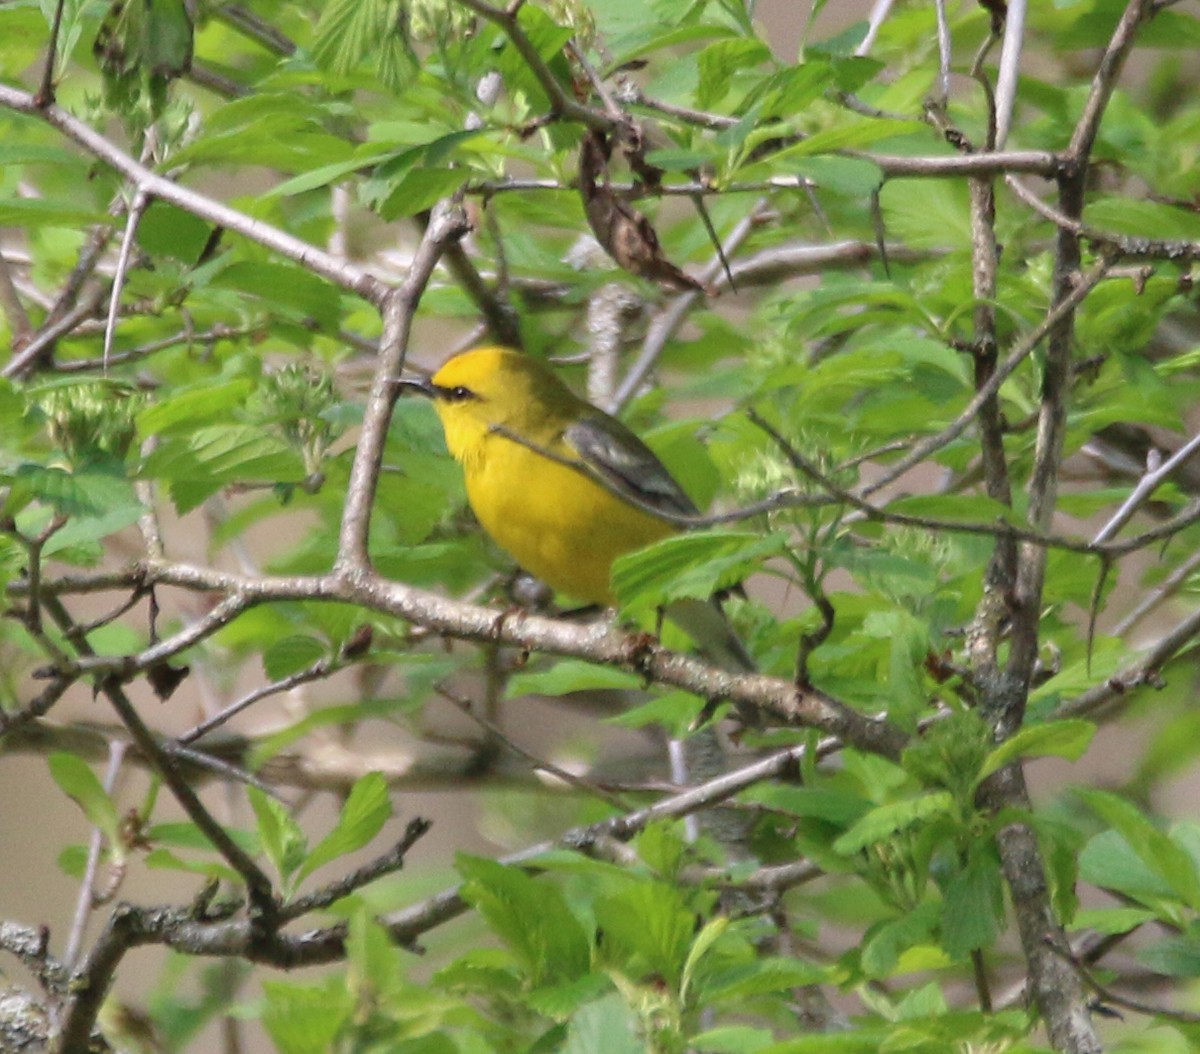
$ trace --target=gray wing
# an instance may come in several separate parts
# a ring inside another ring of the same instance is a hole
[[[597,412],[570,424],[563,433],[565,439],[587,467],[608,488],[644,507],[671,516],[696,516],[699,511],[659,459],[637,436],[614,418]]]

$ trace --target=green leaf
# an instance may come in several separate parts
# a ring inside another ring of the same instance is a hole
[[[176,206],[156,200],[147,209],[137,227],[137,241],[147,252],[158,255],[170,256],[189,264],[194,264],[205,247],[212,232],[208,223]]]
[[[822,968],[796,959],[762,957],[757,959],[714,971],[705,976],[694,987],[693,1004],[700,1006],[721,1004],[740,1009],[746,1000],[759,996],[785,992],[827,980],[827,974]]]
[[[136,418],[138,433],[144,437],[168,434],[174,431],[189,431],[199,425],[226,421],[231,407],[241,405],[254,389],[254,382],[246,377],[223,383],[199,385],[176,390],[173,394],[141,411]]]
[[[902,954],[915,946],[929,943],[941,913],[941,906],[933,901],[919,906],[898,918],[887,921],[870,930],[863,944],[860,965],[868,978],[887,978],[893,973]]]
[[[572,1016],[561,1050],[562,1054],[645,1054],[645,1047],[640,1037],[637,1019],[620,995],[614,993],[583,1007]]]
[[[770,60],[771,52],[765,44],[757,39],[738,37],[715,42],[702,50],[697,57],[700,75],[696,98],[697,106],[707,109],[720,102],[728,92],[734,77],[739,69],[754,67]]]
[[[725,932],[730,920],[724,916],[718,916],[705,923],[693,942],[685,961],[681,978],[680,995],[682,1000],[687,1001],[697,967],[700,962]]]
[[[1155,922],[1158,916],[1153,912],[1142,908],[1124,907],[1090,909],[1079,911],[1072,920],[1073,928],[1095,930],[1100,933],[1110,935],[1128,933],[1150,922]]]
[[[193,27],[188,5],[182,0],[113,0],[97,34],[95,50],[106,78],[120,78],[136,71],[151,76],[174,78],[183,74],[190,66],[192,57]]]
[[[1182,936],[1168,937],[1138,951],[1137,959],[1154,972],[1165,976],[1194,978],[1200,976],[1200,933],[1193,928],[1190,932]]]
[[[518,868],[506,866],[490,860],[460,854],[455,863],[465,879],[462,896],[477,909],[492,928],[517,956],[533,986],[572,981],[588,973],[590,964],[590,948],[582,927],[569,910],[558,888],[549,882],[535,880]]]
[[[1091,839],[1080,854],[1080,877],[1102,888],[1111,890],[1140,901],[1155,904],[1172,896],[1172,888],[1163,877],[1149,866],[1124,837],[1114,830],[1107,830]]]
[[[901,831],[934,817],[954,814],[955,806],[954,797],[947,792],[936,792],[913,799],[878,806],[870,811],[834,842],[833,849],[840,854],[849,856],[884,840]]]
[[[117,807],[87,763],[75,755],[64,753],[53,753],[48,759],[49,768],[56,785],[80,807],[89,823],[100,830],[108,841],[111,852],[119,856],[123,854],[123,846],[120,836],[120,822]]]
[[[1013,509],[1000,502],[981,495],[918,495],[901,498],[888,504],[887,512],[950,523],[1001,524],[1023,525],[1023,520]]]
[[[759,1054],[880,1054],[887,1032],[882,1029],[858,1029],[851,1032],[837,1033],[823,1033],[790,1039],[760,1049]]]
[[[1003,912],[1003,886],[999,863],[989,852],[977,850],[971,852],[966,866],[951,877],[944,890],[941,919],[941,943],[947,954],[958,961],[964,958],[972,951],[989,947],[999,933]]]
[[[286,264],[263,261],[230,263],[212,277],[209,284],[212,289],[228,290],[248,299],[257,299],[269,310],[305,324],[315,322],[322,330],[335,331],[340,320],[341,296],[334,285],[302,268]]]
[[[346,985],[333,980],[320,987],[295,985],[290,983],[264,980],[262,984],[264,999],[261,1022],[281,1054],[327,1054],[335,1048],[334,1041],[354,1011],[354,995]]]
[[[1011,762],[1021,758],[1055,756],[1075,761],[1085,753],[1096,731],[1096,727],[1092,722],[1081,720],[1065,720],[1024,727],[998,747],[990,752],[978,776],[979,782]]]
[[[1126,800],[1108,792],[1095,789],[1079,788],[1075,793],[1117,832],[1152,871],[1166,881],[1170,887],[1193,911],[1200,910],[1200,881],[1196,863],[1188,853],[1168,836],[1154,827],[1142,812]]]
[[[324,707],[311,713],[258,742],[248,758],[251,767],[256,768],[316,729],[342,725],[360,724],[375,718],[390,718],[420,706],[424,699],[398,698],[370,699],[360,703]],[[432,673],[443,676],[453,668],[435,659],[428,666]]]
[[[791,541],[783,534],[760,535],[749,532],[710,531],[673,536],[637,552],[618,558],[613,567],[612,581],[624,612],[648,612],[682,598],[706,599],[722,589],[735,585],[760,568],[765,561],[788,550]]]
[[[381,36],[387,28],[387,18],[392,6],[387,0],[328,0],[323,6],[314,34],[313,56],[318,64],[339,74],[347,74],[367,54],[378,45]]]
[[[412,216],[430,208],[440,200],[451,195],[470,179],[470,171],[465,168],[435,167],[424,167],[412,169],[390,186],[390,191],[377,207],[382,220],[390,222],[400,218]]]
[[[112,512],[118,509],[129,511],[139,506],[131,483],[123,477],[106,472],[83,469],[71,471],[55,466],[45,467],[30,463],[19,465],[12,478],[12,489],[8,499],[9,507],[19,509],[32,498],[52,507],[57,514],[68,517],[87,517],[101,522]],[[86,535],[88,529],[80,528],[82,532]]]
[[[40,227],[63,227],[73,229],[84,228],[112,221],[101,212],[80,208],[78,201],[66,202],[44,199],[11,198],[0,200],[0,225],[32,229]]]
[[[676,738],[686,738],[693,729],[694,722],[706,704],[699,696],[683,691],[667,691],[642,703],[631,707],[607,719],[605,723],[624,728],[642,728],[652,725],[658,725]]]
[[[42,551],[44,557],[57,556],[61,559],[68,559],[67,554],[78,547],[93,545],[137,522],[147,509],[137,498],[132,486],[127,485],[123,488],[114,488],[108,506],[94,516],[81,514],[73,517],[47,541]]]
[[[260,844],[281,878],[287,883],[295,871],[303,862],[307,852],[307,839],[285,805],[255,787],[247,787],[247,794],[257,821],[257,831]]]
[[[306,635],[292,635],[273,642],[263,653],[262,661],[265,674],[272,681],[281,679],[308,668],[328,654],[329,650],[328,645],[314,637]]]
[[[362,848],[375,838],[391,815],[392,811],[387,782],[379,772],[371,772],[356,781],[342,808],[337,825],[312,851],[297,872],[295,880],[297,884],[318,868],[339,857]]]
[[[851,793],[828,788],[801,786],[777,783],[760,783],[750,788],[740,796],[746,800],[759,802],[771,808],[778,809],[798,817],[812,817],[840,827],[847,827],[862,817],[871,807],[871,803],[862,797]]]
[[[568,659],[555,662],[547,669],[516,673],[509,678],[505,694],[507,698],[516,698],[525,695],[536,694],[559,696],[581,691],[608,690],[636,690],[642,686],[642,679],[638,675],[607,667],[598,666],[581,660]]]
[[[696,914],[687,908],[680,890],[663,882],[647,880],[599,900],[595,906],[596,921],[603,935],[603,948],[606,959],[624,972],[639,972],[659,975],[675,991],[679,986],[696,925]]]
[[[1100,230],[1144,238],[1171,240],[1200,240],[1200,220],[1192,210],[1150,201],[1136,200],[1124,196],[1117,198],[1105,198],[1087,205],[1083,220],[1087,225]]]
[[[789,169],[796,174],[807,177],[819,188],[845,198],[866,198],[883,184],[883,170],[869,159],[832,156],[800,158]]]
[[[241,876],[230,867],[214,859],[197,861],[185,860],[167,848],[156,848],[147,853],[143,861],[145,867],[150,869],[171,870],[213,878],[237,886],[242,882]]]
[[[692,1037],[688,1046],[702,1054],[756,1054],[773,1041],[772,1033],[766,1029],[743,1025],[732,1025],[711,1029]]]
[[[678,822],[656,821],[647,825],[635,839],[634,844],[638,854],[645,863],[665,879],[673,878],[685,859],[686,847],[682,831]]]

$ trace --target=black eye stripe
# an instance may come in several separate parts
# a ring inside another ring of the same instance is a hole
[[[463,402],[480,398],[476,393],[466,386],[459,385],[454,387],[434,386],[434,392],[437,398],[450,402]]]

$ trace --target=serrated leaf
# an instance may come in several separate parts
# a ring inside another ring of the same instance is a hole
[[[821,982],[826,979],[826,972],[820,967],[795,959],[765,957],[719,970],[706,976],[696,986],[695,1002],[701,1006],[716,1003],[734,1006],[756,996],[778,993]]]
[[[869,978],[885,978],[892,975],[903,953],[916,946],[928,943],[939,919],[940,905],[929,901],[896,919],[890,920],[872,929],[864,942],[861,957],[861,968]]]
[[[971,853],[966,866],[952,876],[944,889],[941,918],[941,945],[951,958],[961,960],[972,951],[990,946],[999,932],[1003,908],[1003,887],[999,864],[990,854],[980,851]]]
[[[1024,727],[988,755],[977,778],[981,781],[1018,758],[1056,756],[1076,761],[1085,753],[1096,731],[1096,726],[1091,722],[1080,720],[1065,720]]]
[[[935,792],[914,799],[877,806],[860,819],[847,831],[834,842],[833,850],[843,855],[851,855],[888,838],[899,832],[933,817],[951,814],[955,808],[954,797],[947,792]]]
[[[295,880],[297,884],[318,868],[339,857],[362,848],[375,838],[391,815],[392,811],[387,782],[379,772],[371,772],[356,781],[341,810],[337,825],[312,851],[297,872]]]
[[[651,972],[660,975],[673,989],[677,989],[696,925],[696,915],[686,907],[680,890],[661,882],[648,880],[599,900],[594,907],[597,923],[604,935],[605,954],[619,966],[628,968],[630,960],[640,958]]]
[[[111,510],[140,508],[131,483],[127,479],[110,473],[83,469],[71,471],[55,466],[43,466],[27,463],[19,466],[13,475],[9,505],[20,508],[31,498],[50,506],[62,517],[86,517],[99,521]],[[86,528],[80,528],[81,533],[87,534]]]
[[[517,956],[534,987],[571,981],[588,973],[590,965],[590,946],[582,928],[570,911],[557,887],[547,882],[535,880],[518,868],[506,866],[490,860],[460,854],[455,864],[466,881],[462,893]]]
[[[421,706],[424,699],[404,698],[369,699],[361,703],[340,705],[322,708],[309,714],[257,743],[249,756],[248,763],[255,769],[269,759],[318,728],[359,723],[375,718],[389,718]],[[442,677],[453,668],[450,664],[435,660],[430,666],[430,672]]]
[[[262,984],[263,991],[262,1024],[281,1054],[326,1054],[335,1048],[334,1041],[353,1011],[355,998],[348,986],[331,984],[322,987],[304,986],[266,980]]]
[[[0,201],[0,225],[33,229],[39,227],[63,227],[77,230],[112,221],[101,212],[80,208],[78,201],[66,202],[42,198],[7,198]]]
[[[144,866],[150,869],[171,870],[200,875],[229,883],[235,887],[242,882],[241,876],[230,867],[216,859],[196,861],[186,860],[166,848],[156,848],[147,853],[143,860]]]
[[[248,787],[247,794],[256,818],[259,842],[281,878],[287,882],[303,861],[307,853],[307,839],[285,805],[255,787]]]
[[[786,551],[791,541],[783,534],[760,535],[749,532],[711,531],[673,536],[637,552],[620,557],[613,564],[612,581],[623,611],[651,611],[682,598],[706,599],[722,589],[735,585],[760,568],[765,561]]]
[[[231,407],[242,404],[254,389],[254,382],[246,377],[227,382],[193,387],[178,391],[169,397],[142,410],[136,417],[137,430],[142,437],[165,434],[174,430],[189,430],[199,425],[227,419]]]
[[[1128,907],[1088,909],[1079,911],[1072,920],[1072,928],[1095,930],[1100,933],[1112,935],[1128,933],[1150,922],[1156,921],[1158,917],[1155,913],[1145,909]]]

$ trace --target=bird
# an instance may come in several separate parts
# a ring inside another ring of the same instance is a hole
[[[585,604],[611,608],[616,602],[610,578],[615,559],[678,533],[700,511],[650,448],[621,422],[573,393],[544,363],[512,348],[485,345],[454,355],[429,378],[399,380],[399,386],[430,398],[441,422],[450,454],[463,466],[468,503],[485,532],[525,570],[555,590]],[[673,602],[666,614],[692,637],[710,660],[739,671],[753,670],[755,665],[716,602],[698,599]]]

